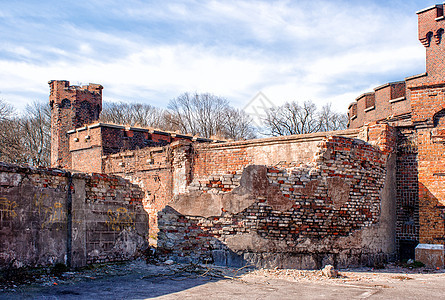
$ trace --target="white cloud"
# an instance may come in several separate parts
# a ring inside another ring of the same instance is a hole
[[[49,92],[46,82],[53,79],[64,79],[83,83],[94,82],[104,85],[104,99],[146,101],[156,105],[165,106],[168,100],[186,91],[210,92],[228,98],[236,106],[243,107],[260,89],[277,104],[292,100],[312,100],[319,104],[330,100],[338,111],[345,111],[348,104],[367,88],[403,78],[423,71],[424,50],[416,40],[416,17],[414,12],[385,8],[375,4],[304,1],[299,2],[283,1],[266,2],[248,1],[228,2],[224,1],[151,3],[145,6],[143,1],[129,1],[127,7],[120,2],[108,1],[100,20],[107,25],[87,26],[73,18],[58,26],[39,24],[38,28],[50,26],[49,30],[39,43],[33,42],[36,38],[21,42],[10,40],[0,45],[0,51],[14,54],[13,58],[0,54],[0,97],[21,104],[30,94],[46,98]],[[89,5],[91,9],[105,6],[99,2],[92,1]],[[25,27],[27,20],[19,20],[20,28]],[[35,24],[29,21],[30,29]]]

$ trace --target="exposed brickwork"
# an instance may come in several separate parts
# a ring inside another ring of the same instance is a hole
[[[248,155],[246,147],[242,147],[240,148],[236,148],[225,151],[213,150],[202,148],[198,150],[195,158],[196,160],[194,166],[194,175],[199,178],[205,178],[212,174],[227,174],[230,172],[235,172],[244,169],[247,165],[252,164],[252,157]]]
[[[300,163],[311,160],[319,142],[330,133],[319,133],[315,134],[228,143],[200,144],[191,144],[185,140],[180,140],[163,147],[145,148],[102,157],[103,169],[105,173],[122,176],[140,185],[147,191],[145,206],[150,215],[150,226],[151,236],[155,238],[157,231],[157,212],[161,210],[173,199],[174,195],[186,192],[185,187],[190,183],[194,186],[200,179],[207,180],[210,175],[215,176],[219,175],[227,177],[240,172],[247,166],[254,163],[259,164],[271,164],[275,165],[287,161],[299,161]],[[356,130],[350,130],[342,133],[348,136],[356,137],[360,132]],[[193,156],[192,162],[187,161]]]
[[[75,177],[85,180],[85,199],[83,205],[74,205],[73,217],[74,229],[77,226],[84,226],[86,232],[85,241],[85,245],[86,263],[90,263],[114,261],[124,260],[129,258],[129,253],[136,250],[138,246],[143,245],[147,238],[148,230],[148,218],[147,214],[143,209],[142,201],[146,193],[139,187],[120,177],[99,174],[85,175],[79,174]]]
[[[445,169],[445,86],[443,29],[444,25],[443,8],[441,4],[419,12],[419,40],[426,48],[426,73],[383,85],[359,97],[348,108],[350,130],[332,133],[324,133],[215,144],[211,140],[145,128],[133,128],[110,124],[86,124],[97,120],[101,107],[101,86],[73,87],[66,81],[51,81],[52,131],[52,164],[87,172],[114,174],[126,178],[144,191],[143,203],[150,216],[151,238],[155,242],[160,217],[160,249],[178,259],[188,256],[203,260],[253,262],[276,259],[287,265],[296,257],[295,267],[317,267],[327,262],[343,265],[367,263],[378,258],[391,256],[395,249],[394,240],[398,241],[400,258],[412,258],[416,243],[444,243],[445,188],[443,184]],[[117,191],[129,187],[113,185],[114,179],[85,191],[89,198],[105,203],[117,197],[140,199],[142,195],[131,196]],[[94,253],[97,242],[89,242],[88,251]],[[102,248],[109,250],[113,239],[102,243]],[[88,209],[94,210],[94,201]],[[97,233],[92,239],[103,236]]]
[[[419,243],[419,198],[418,168],[417,147],[416,132],[412,129],[401,129],[399,133],[397,149],[397,162],[396,167],[397,177],[397,224],[396,228],[397,232],[397,240],[401,259],[408,259],[414,257],[414,247]]]
[[[373,246],[355,245],[351,239],[346,248],[340,246],[342,238],[350,237],[356,231],[378,222],[380,214],[381,193],[385,181],[386,171],[386,153],[366,143],[342,137],[330,137],[318,144],[318,150],[311,163],[295,163],[287,164],[287,168],[274,167],[247,166],[242,173],[237,165],[232,165],[232,171],[226,170],[224,175],[209,175],[206,180],[195,179],[188,188],[196,207],[181,206],[181,197],[189,197],[179,195],[179,204],[175,202],[169,205],[175,209],[166,208],[159,215],[160,229],[158,246],[160,250],[179,259],[219,260],[221,254],[227,258],[228,253],[238,250],[238,258],[245,261],[250,255],[257,258],[265,253],[276,252],[280,255],[298,256],[308,252],[309,247],[314,257],[318,255],[318,261],[300,265],[297,267],[315,267],[323,260],[333,259],[340,265],[359,263],[353,254],[348,260],[344,251],[365,256],[376,251]],[[230,199],[246,193],[251,194],[242,197],[253,198],[241,208],[232,203],[215,210],[207,217],[196,217],[200,205],[208,213],[207,204],[199,201],[209,201],[206,195],[211,194],[211,198],[220,197]],[[260,241],[261,247],[235,249],[241,245],[230,241],[253,237]],[[218,161],[223,154],[233,155],[233,150],[218,148],[219,155],[212,155]],[[250,182],[252,176],[257,176],[257,181]],[[264,182],[261,183],[261,172],[264,172]],[[221,174],[222,170],[215,168],[216,174]]]
[[[161,210],[172,199],[172,173],[170,155],[170,149],[167,147],[157,147],[153,148],[146,148],[134,151],[129,151],[107,156],[103,158],[104,169],[105,173],[118,175],[126,178],[139,185],[146,193],[144,200],[144,206],[149,215],[149,221],[151,236],[155,237],[157,230],[157,211]]]

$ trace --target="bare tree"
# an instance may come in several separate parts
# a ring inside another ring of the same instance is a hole
[[[319,118],[320,127],[319,131],[330,131],[343,130],[347,128],[348,117],[346,113],[340,113],[333,111],[331,103],[326,103],[321,109],[319,113],[318,120]]]
[[[132,126],[153,127],[163,127],[165,118],[164,117],[164,110],[152,106],[148,104],[134,103],[129,103],[131,104],[121,102],[119,103],[109,103],[105,102],[103,110],[100,116],[100,120],[103,122],[108,122],[118,124],[127,124]]]
[[[217,135],[221,136],[224,131],[224,124],[226,119],[225,112],[229,106],[227,100],[210,94],[185,93],[170,101],[168,107],[169,109],[167,119],[173,128],[182,132],[209,138]]]
[[[17,121],[13,119],[14,110],[12,106],[4,101],[0,99],[0,161],[13,162],[19,162],[21,157],[20,146],[20,128]]]
[[[170,124],[170,129],[182,132],[209,138],[213,136],[217,136],[221,138],[233,139],[237,140],[242,139],[246,139],[255,137],[255,128],[251,125],[252,121],[250,117],[242,111],[231,107],[226,99],[207,93],[202,94],[194,93],[185,93],[170,101],[168,107],[168,112],[166,115],[166,124]]]
[[[11,114],[5,117],[0,121],[1,125],[0,132],[0,160],[13,163],[21,163],[33,165],[49,166],[50,158],[50,111],[49,106],[45,103],[34,102],[30,105],[26,106],[24,115],[20,116],[14,116]]]
[[[23,163],[25,159],[23,154],[21,142],[22,140],[20,123],[18,119],[5,119],[0,122],[0,161],[8,162],[13,163]]]
[[[317,109],[314,103],[309,101],[305,101],[302,106],[296,102],[285,103],[284,105],[272,108],[271,108],[266,112],[265,125],[267,132],[266,134],[275,136],[310,133],[315,132],[319,130],[319,124],[317,118]]]
[[[333,111],[330,103],[323,106],[320,112],[312,101],[305,101],[302,106],[297,102],[289,102],[275,108],[270,108],[267,112],[264,122],[265,122],[266,135],[279,136],[283,135],[302,134],[324,131],[338,130],[346,128],[347,118],[345,114],[340,114]]]
[[[229,139],[238,140],[251,139],[256,138],[256,128],[252,124],[252,118],[246,113],[242,110],[230,107],[225,110],[226,122],[224,128],[224,137]]]
[[[26,162],[31,165],[50,166],[50,143],[51,121],[51,112],[48,103],[34,102],[30,105],[27,105],[25,109],[25,115],[21,118],[20,123],[22,134],[22,145],[24,153],[26,157]]]
[[[3,121],[7,119],[11,118],[12,115],[14,111],[13,106],[4,101],[4,100],[0,99],[0,121]]]

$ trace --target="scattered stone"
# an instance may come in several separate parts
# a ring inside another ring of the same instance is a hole
[[[167,265],[171,265],[175,262],[172,260],[167,260],[163,263]]]
[[[329,278],[337,278],[338,276],[338,271],[331,265],[326,265],[322,270],[323,275]]]

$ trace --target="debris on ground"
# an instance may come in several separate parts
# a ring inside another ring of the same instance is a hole
[[[334,268],[335,267],[331,265],[327,265],[322,269],[322,273],[325,277],[332,278],[337,278],[338,276],[338,271]]]
[[[84,268],[76,270],[67,270],[61,264],[47,270],[20,270],[16,273],[11,271],[7,276],[0,274],[0,292],[7,291],[13,291],[21,286],[52,286],[64,284],[73,284],[77,282],[97,280],[117,276],[136,275],[139,279],[153,281],[162,281],[166,280],[181,281],[196,278],[201,278],[207,280],[235,280],[243,282],[253,281],[258,282],[264,282],[277,279],[298,282],[323,282],[328,281],[334,284],[366,284],[373,285],[408,280],[419,279],[427,273],[445,277],[445,270],[428,269],[423,267],[415,268],[406,268],[399,264],[387,264],[384,269],[364,268],[336,269],[331,265],[327,265],[321,270],[310,270],[253,268],[251,265],[239,268],[231,268],[212,265],[191,263],[187,264],[164,262],[148,263],[143,259],[126,262],[90,265]]]

